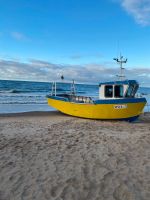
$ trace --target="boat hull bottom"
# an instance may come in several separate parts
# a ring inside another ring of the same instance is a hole
[[[100,120],[104,121],[102,120],[107,121],[123,121],[132,122],[136,121],[139,117],[140,115],[135,116],[126,118],[111,118],[113,119],[108,118],[104,119],[106,118],[93,118],[95,117],[91,118],[82,116],[82,117],[74,115],[73,115],[66,113],[65,113],[61,111],[58,111],[66,115],[68,115],[74,117],[87,119],[96,120]]]

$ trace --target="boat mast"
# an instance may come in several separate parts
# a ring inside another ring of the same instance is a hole
[[[122,78],[125,78],[125,76],[123,72],[125,71],[122,71],[126,68],[123,67],[123,63],[127,63],[127,59],[123,59],[123,57],[120,53],[120,58],[116,58],[112,59],[115,60],[120,66],[120,75],[116,75],[119,77],[120,81],[124,79]]]
[[[52,96],[54,96],[52,95],[56,96],[56,82],[52,82],[51,97]]]
[[[75,83],[74,79],[71,85],[71,94],[74,95],[76,94]]]

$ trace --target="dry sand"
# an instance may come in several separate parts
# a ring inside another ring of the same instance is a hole
[[[0,116],[0,200],[150,200],[150,113],[147,113],[140,118],[138,122],[134,123],[111,121],[103,121],[83,119],[66,116],[58,112],[43,113],[30,113],[13,115],[6,115]]]

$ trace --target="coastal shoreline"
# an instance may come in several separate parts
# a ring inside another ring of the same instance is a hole
[[[59,200],[63,199],[68,200],[91,199],[96,200],[100,199],[103,200],[107,199],[111,200],[118,199],[140,199],[149,200],[150,192],[149,193],[150,181],[150,150],[149,146],[150,140],[150,113],[145,113],[136,121],[132,123],[121,121],[108,121],[84,119],[65,115],[57,111],[51,111],[49,112],[33,112],[2,114],[0,116],[0,200],[13,199],[17,200],[24,199],[48,200],[50,199]]]
[[[61,112],[52,110],[53,111],[33,111],[23,112],[9,113],[0,113],[0,117],[18,117],[23,116],[21,117],[26,117],[30,116],[30,117],[34,116],[32,117],[48,116],[59,115],[63,115]]]
[[[73,116],[67,115],[57,110],[52,110],[48,111],[29,111],[21,112],[5,113],[0,113],[0,118],[6,117],[4,118],[11,117],[48,117],[48,116],[50,117],[55,116],[55,117],[59,116],[70,117],[82,119],[83,118]],[[150,112],[143,112],[139,117],[137,120],[133,121],[133,123],[138,122],[144,122],[148,120],[149,120]],[[126,121],[124,120],[105,120],[95,119],[96,120],[100,121],[113,122]],[[90,120],[94,120],[94,119],[88,119]]]
[[[0,104],[0,114],[18,113],[33,112],[40,111],[38,112],[54,111],[55,109],[51,107],[46,104]]]

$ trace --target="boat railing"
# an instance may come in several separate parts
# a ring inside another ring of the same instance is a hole
[[[54,80],[54,82],[52,82],[51,92],[51,96],[56,96],[57,94],[57,84]],[[71,89],[69,94],[72,95],[76,95],[76,91],[74,81],[73,79],[73,83],[71,85]]]

